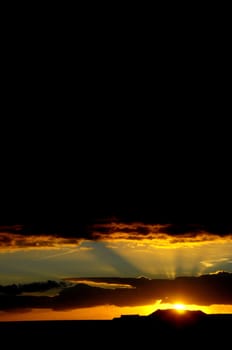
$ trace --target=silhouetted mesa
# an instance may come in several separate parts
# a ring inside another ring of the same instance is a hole
[[[153,321],[160,322],[177,323],[175,322],[187,323],[199,321],[207,318],[209,315],[199,310],[194,311],[186,310],[182,311],[184,312],[180,312],[174,309],[170,309],[162,310],[159,309],[147,316],[141,316],[137,314],[135,314],[121,315],[121,317],[112,319],[115,320],[127,321],[134,320],[140,320]]]
[[[143,319],[147,316],[141,316],[137,314],[128,314],[124,315],[124,314],[119,317],[116,317],[112,320],[122,320],[124,321],[139,320]]]
[[[127,315],[123,315],[110,321],[105,320],[99,321],[50,321],[0,322],[0,335],[2,341],[7,341],[8,346],[13,344],[16,338],[17,344],[24,345],[24,349],[31,349],[34,342],[30,339],[36,339],[36,345],[43,348],[45,344],[50,344],[51,348],[59,347],[62,342],[65,344],[71,339],[76,339],[78,343],[86,343],[91,347],[95,348],[99,345],[101,349],[109,349],[112,343],[116,348],[122,348],[124,344],[129,344],[131,348],[143,348],[153,340],[157,344],[162,344],[163,349],[170,346],[186,349],[186,344],[192,347],[198,348],[204,344],[207,349],[216,345],[228,347],[231,340],[232,318],[232,314],[215,314],[211,315],[198,311],[185,311],[182,313],[172,309],[166,310],[158,310],[147,316],[141,316],[137,314]]]
[[[193,323],[204,320],[207,316],[208,315],[199,310],[195,311],[186,310],[180,311],[174,309],[160,310],[160,309],[147,316],[150,320],[151,319],[163,322],[172,322],[180,324],[185,324],[185,325]]]
[[[186,310],[180,311],[173,309],[160,310],[160,309],[146,316],[134,315],[121,315],[121,317],[112,319],[115,321],[118,321],[119,324],[127,322],[128,325],[132,322],[134,325],[138,323],[141,328],[145,328],[154,329],[158,332],[183,330],[191,333],[196,332],[203,335],[209,330],[217,335],[224,334],[224,332],[230,332],[232,328],[232,314],[207,314],[199,310],[194,311]]]

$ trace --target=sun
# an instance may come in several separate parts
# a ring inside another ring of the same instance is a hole
[[[184,304],[180,303],[177,303],[173,305],[173,309],[174,309],[180,313],[184,313],[186,310],[186,308]]]

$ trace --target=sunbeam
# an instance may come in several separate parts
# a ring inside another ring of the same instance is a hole
[[[117,272],[120,276],[130,275],[131,276],[135,276],[135,277],[139,276],[144,273],[134,264],[125,257],[120,254],[120,250],[116,250],[109,247],[106,242],[98,241],[100,242],[94,242],[90,244],[94,248],[91,253],[99,260],[110,266],[112,266]]]

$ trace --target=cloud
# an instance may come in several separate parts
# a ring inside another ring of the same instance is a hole
[[[229,262],[230,264],[230,259],[228,258],[218,258],[220,259],[216,259],[204,260],[200,262],[200,263],[206,267],[211,267],[219,263],[224,262]]]
[[[55,224],[44,225],[40,224],[36,225],[11,225],[0,226],[0,249],[6,249],[41,248],[74,247],[78,245],[83,240],[106,240],[110,241],[117,240],[151,240],[155,245],[160,246],[170,244],[175,245],[188,243],[192,245],[222,240],[232,240],[232,224],[214,224],[165,224],[121,221],[108,218],[108,219],[85,223],[77,224]]]
[[[66,306],[76,299],[76,307],[111,304],[119,306],[136,306],[148,304],[152,304],[159,300],[166,302],[174,303],[181,298],[185,303],[201,305],[220,304],[232,304],[232,297],[231,293],[232,285],[232,274],[223,272],[211,275],[203,275],[199,277],[179,277],[173,280],[161,280],[141,278],[108,279],[109,282],[122,283],[133,286],[133,289],[123,289],[105,290],[102,288],[95,288],[84,285],[77,285],[71,289],[67,288],[63,290],[60,295],[60,299],[57,305],[58,308]],[[95,281],[102,282],[107,280],[107,278],[102,279],[95,279]],[[70,297],[70,290],[73,297]],[[68,303],[66,304],[66,299]]]
[[[129,288],[127,289],[136,288],[129,284],[123,283],[112,283],[108,281],[102,281],[102,282],[90,280],[89,279],[71,278],[65,278],[65,281],[68,281],[75,284],[84,284],[95,287],[99,287],[107,289],[111,289],[124,288],[122,289]]]
[[[199,236],[202,237],[203,235],[230,236],[232,235],[232,224],[219,225],[219,224],[211,225],[213,224],[159,224],[155,223],[155,224],[139,222],[126,222],[111,221],[107,222],[97,223],[92,226],[93,232],[93,236],[97,238],[108,237],[134,239],[134,238],[141,239],[145,237],[149,239],[160,237],[163,235],[174,237],[183,237],[194,238]]]
[[[62,289],[66,287],[67,283],[64,281],[56,282],[58,281],[47,280],[49,281],[41,282],[35,282],[27,284],[21,284],[17,285],[15,284],[4,286],[0,286],[0,295],[3,296],[11,296],[20,295],[24,293],[29,293],[46,292],[52,289],[57,289],[61,288]]]
[[[33,224],[28,224],[28,223],[17,225],[0,225],[0,234],[5,234],[9,233],[14,234],[19,234],[23,236],[50,236],[68,238],[91,238],[91,235],[89,231],[89,225],[91,225],[91,221],[86,222],[74,223],[63,223],[65,224],[59,223],[45,223],[37,222]]]
[[[15,233],[11,233],[0,233],[0,249],[7,249],[11,250],[31,248],[34,249],[43,248],[41,249],[49,248],[49,249],[53,248],[57,248],[61,246],[64,247],[72,247],[76,246],[80,243],[80,239],[74,238],[57,237],[53,235],[26,235]]]
[[[113,222],[106,222],[98,223],[92,226],[93,233],[92,234],[95,239],[100,240],[114,241],[119,240],[150,240],[153,246],[165,247],[170,246],[182,246],[185,244],[192,245],[192,246],[215,241],[216,242],[226,242],[232,240],[232,227],[228,226],[220,231],[218,226],[212,230],[212,227],[206,225],[190,224],[153,224],[137,222],[132,223],[112,221]]]
[[[15,233],[21,231],[23,229],[23,225],[0,225],[0,233],[7,233],[5,232],[11,233]]]
[[[117,222],[113,222],[103,223],[99,223],[92,225],[92,236],[97,239],[136,239],[148,238],[157,237],[162,237],[165,232],[165,228],[169,225],[164,225],[156,224],[152,225],[148,224],[134,222],[130,223]]]
[[[182,300],[186,304],[206,305],[217,304],[232,304],[232,274],[225,272],[216,272],[218,273],[196,277],[178,277],[174,280],[162,279],[132,278],[87,278],[84,280],[95,282],[92,286],[85,283],[80,278],[78,284],[70,286],[66,285],[62,287],[58,295],[53,297],[43,296],[33,296],[19,295],[11,292],[0,293],[0,311],[9,311],[13,309],[32,308],[47,308],[55,310],[66,310],[103,305],[128,306],[136,306],[154,304],[159,300],[164,303],[174,303],[178,300]],[[104,283],[114,284],[115,287],[118,283],[121,288],[103,288]],[[122,284],[133,287],[134,288],[122,288]],[[33,289],[38,289],[38,285],[34,285]],[[97,287],[98,283],[100,283],[101,287]],[[23,290],[29,287],[24,286]],[[75,284],[79,280],[75,279]]]

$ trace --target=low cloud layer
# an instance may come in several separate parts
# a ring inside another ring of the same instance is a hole
[[[22,291],[28,290],[28,286],[21,286],[19,289],[8,286],[4,287],[0,287],[0,310],[8,312],[16,309],[27,310],[37,308],[47,308],[55,310],[66,310],[103,305],[130,306],[135,306],[153,304],[159,300],[163,303],[174,303],[180,299],[187,304],[205,305],[218,304],[232,304],[232,274],[224,272],[220,272],[209,275],[204,275],[197,277],[179,277],[173,280],[138,278],[87,278],[84,280],[95,282],[95,286],[91,286],[85,283],[81,283],[81,279],[76,278],[66,279],[65,284],[58,286],[62,287],[58,295],[52,297],[44,296],[22,295]],[[32,284],[30,288],[34,291],[53,287],[55,282],[51,281],[45,285],[39,284]],[[101,288],[108,283],[115,286],[115,288]],[[69,281],[76,282],[70,286]],[[121,288],[116,288],[118,283]],[[127,288],[122,288],[123,283]]]
[[[93,231],[93,237],[100,239],[147,239],[161,239],[166,237],[170,237],[174,241],[188,240],[190,241],[195,239],[202,240],[216,239],[218,237],[227,237],[232,238],[232,225],[224,225],[190,224],[153,224],[149,223],[133,222],[129,223],[123,222],[112,221],[110,222],[106,222],[94,224],[92,227]]]
[[[53,289],[62,289],[66,287],[67,283],[63,281],[60,282],[48,280],[49,281],[41,282],[36,282],[25,284],[15,284],[3,286],[0,285],[0,296],[4,297],[5,296],[14,296],[21,295],[25,293],[43,293]]]
[[[122,222],[108,219],[100,222],[88,224],[49,225],[22,225],[0,226],[0,249],[44,248],[71,247],[78,245],[83,240],[152,240],[157,243],[168,244],[188,243],[197,244],[204,242],[209,242],[219,240],[232,240],[232,224],[223,225],[183,224],[156,224],[137,222]]]
[[[73,237],[74,238],[57,237],[53,235],[26,235],[15,233],[0,233],[0,249],[23,249],[30,248],[34,249],[39,248],[43,248],[43,249],[47,248],[52,249],[50,248],[67,247],[71,247],[76,246],[80,243],[80,239]]]

